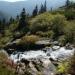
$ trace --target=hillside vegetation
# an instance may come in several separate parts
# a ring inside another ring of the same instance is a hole
[[[19,47],[19,46],[24,48],[24,50],[29,49],[30,49],[35,46],[35,42],[41,39],[42,38],[47,38],[53,41],[57,41],[61,43],[60,44],[61,46],[65,46],[68,43],[72,44],[75,48],[75,3],[73,3],[68,0],[67,0],[66,5],[56,10],[47,11],[46,3],[45,1],[44,5],[42,4],[40,9],[39,10],[37,4],[36,7],[35,7],[31,16],[27,13],[26,12],[25,8],[24,7],[22,11],[19,16],[18,14],[15,19],[12,16],[8,22],[7,23],[5,19],[4,19],[0,21],[0,49],[5,49],[9,43],[10,43],[17,40],[17,39],[21,40],[17,42],[11,47],[16,48],[13,46]],[[5,60],[7,59],[5,55],[4,53],[3,56],[1,52],[0,57],[0,75],[14,75],[14,70],[11,70],[9,66],[8,68],[4,61]],[[69,70],[66,69],[63,67],[64,70],[59,70],[60,73],[61,73],[60,71],[62,71],[64,73],[63,71],[67,70],[66,72],[69,73],[69,72],[73,75],[75,75],[74,68],[75,70],[75,54],[72,58],[72,60],[70,64],[68,65],[70,65]],[[60,69],[62,68],[62,65],[59,65]],[[6,59],[4,59],[5,57]]]

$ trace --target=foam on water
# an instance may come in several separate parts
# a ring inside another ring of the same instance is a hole
[[[63,48],[65,47],[61,47],[60,49],[52,52],[50,57],[54,59],[55,60],[59,59],[63,59],[73,55],[74,51],[74,49],[71,50],[67,49]]]
[[[43,58],[49,58],[49,57],[55,60],[59,59],[63,59],[68,57],[72,55],[73,55],[74,51],[74,49],[71,50],[67,49],[63,48],[65,47],[61,47],[61,48],[55,51],[51,51],[51,47],[49,52],[49,49],[47,52],[41,51],[43,50],[34,51],[30,51],[22,52],[24,53],[19,52],[15,54],[11,54],[10,58],[15,62],[20,61],[22,58],[27,59],[38,58],[39,56],[39,59],[41,55]],[[50,56],[46,55],[49,54],[50,54]]]

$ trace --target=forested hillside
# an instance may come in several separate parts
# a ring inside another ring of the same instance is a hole
[[[47,7],[47,2],[42,3],[40,8],[39,10],[38,5],[35,5],[34,9],[33,10],[32,15],[28,15],[30,14],[26,13],[26,9],[24,7],[21,12],[21,13],[16,16],[16,18],[10,17],[9,21],[6,20],[8,19],[2,18],[4,19],[0,20],[0,47],[1,51],[3,49],[9,53],[9,55],[13,52],[17,50],[22,51],[20,50],[25,51],[29,51],[33,49],[36,51],[39,47],[41,49],[43,47],[50,46],[50,47],[53,45],[46,45],[42,46],[44,45],[38,46],[37,47],[36,42],[42,39],[49,39],[51,41],[58,41],[60,46],[61,47],[66,46],[67,43],[73,46],[74,48],[75,46],[75,3],[68,0],[67,0],[65,5],[61,7],[56,10],[54,10],[51,8],[48,12]],[[61,64],[58,64],[58,66],[56,66],[57,74],[55,75],[69,75],[67,74],[75,75],[75,53],[74,55],[71,59],[70,57],[67,61],[64,62],[63,60]],[[21,75],[23,74],[19,74],[15,73],[15,68],[14,68],[16,64],[14,64],[13,68],[12,65],[8,66],[9,63],[7,62],[9,61],[11,62],[7,57],[9,56],[3,53],[1,53],[0,56],[0,75]],[[43,68],[42,63],[41,65],[37,65],[39,64],[34,62],[33,63],[38,71],[37,75],[44,75],[40,69],[40,68],[42,69]],[[30,73],[32,73],[32,71],[29,66],[26,66],[27,70],[24,70],[24,74],[22,75],[34,75]],[[28,61],[25,61],[25,63],[27,62],[28,64]],[[6,61],[7,59],[8,61]],[[41,63],[41,61],[39,62]],[[45,67],[44,69],[46,69]]]

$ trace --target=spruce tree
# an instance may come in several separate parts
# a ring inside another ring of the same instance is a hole
[[[37,15],[38,13],[38,6],[36,5],[35,9],[33,11],[32,15],[33,17]]]
[[[43,13],[47,11],[47,5],[46,0],[45,1],[44,6],[42,3],[41,5],[41,9],[40,7],[39,13]]]
[[[19,19],[19,15],[16,16],[16,20],[18,23]]]
[[[11,16],[9,20],[9,24],[12,24],[14,21],[13,17]]]
[[[44,7],[43,11],[44,10],[45,13],[47,10],[47,5],[46,0],[45,0]]]
[[[52,6],[50,11],[52,12],[53,10]]]
[[[41,13],[44,13],[44,7],[42,3],[41,6],[41,7],[39,11],[39,15]]]
[[[2,31],[2,21],[0,19],[0,34]]]
[[[27,30],[27,18],[25,9],[24,7],[20,15],[18,28],[17,29],[18,31],[22,31],[26,32]]]
[[[6,25],[6,21],[5,18],[1,21],[0,19],[0,33],[4,34],[4,30]]]
[[[66,8],[68,9],[70,5],[70,0],[67,0],[66,3]]]

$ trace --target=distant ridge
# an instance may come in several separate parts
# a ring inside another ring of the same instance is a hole
[[[19,15],[23,7],[24,8],[25,8],[28,13],[31,14],[36,4],[37,4],[40,9],[41,2],[42,4],[43,2],[44,4],[45,0],[40,0],[36,1],[38,0],[26,0],[28,1],[24,1],[12,2],[0,1],[0,11],[3,11],[4,13],[11,14],[9,15],[15,17],[18,13]],[[66,0],[47,0],[46,1],[47,1],[47,6],[48,10],[50,10],[52,6],[53,9],[55,9],[59,7],[64,5]]]

